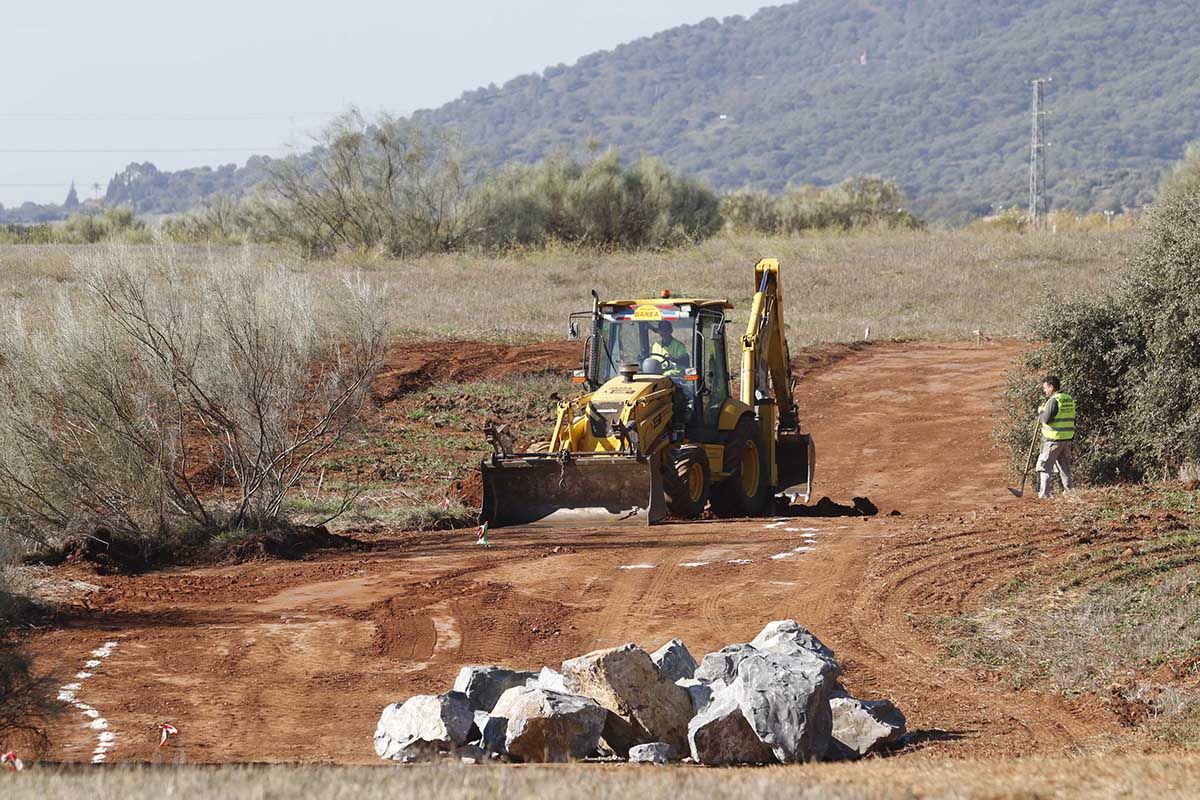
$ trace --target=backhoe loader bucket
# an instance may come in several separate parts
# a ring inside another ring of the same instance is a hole
[[[778,492],[797,495],[801,502],[806,503],[811,500],[813,474],[815,467],[815,449],[811,438],[808,434],[788,433],[780,433],[776,448],[776,459],[778,474]]]
[[[577,455],[565,460],[547,454],[520,454],[482,461],[483,500],[480,520],[494,527],[522,525],[582,527],[619,524],[653,524],[666,516],[661,474],[653,460],[640,462],[632,457],[613,455]]]

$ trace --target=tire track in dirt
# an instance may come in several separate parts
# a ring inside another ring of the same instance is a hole
[[[984,736],[969,731],[987,731],[985,746],[1011,754],[1070,748],[1113,732],[1112,715],[1053,696],[1029,692],[1011,692],[961,674],[965,671],[948,663],[940,644],[914,622],[914,609],[921,609],[926,624],[932,615],[951,615],[974,607],[983,596],[1001,586],[1028,567],[1029,550],[1061,547],[1067,539],[1062,533],[1041,533],[1030,539],[994,542],[994,531],[973,531],[978,541],[939,550],[940,539],[925,545],[924,550],[902,560],[876,555],[870,577],[850,607],[846,633],[855,653],[856,665],[879,675],[895,675],[899,665],[908,681],[903,691],[918,696],[940,693],[946,699],[938,706],[958,711],[931,724],[945,730],[948,723],[969,736]],[[958,588],[951,594],[941,590],[945,584]],[[930,721],[917,704],[918,717]]]

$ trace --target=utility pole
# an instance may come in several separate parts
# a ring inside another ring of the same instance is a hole
[[[1046,113],[1043,109],[1044,85],[1052,81],[1052,78],[1038,78],[1031,82],[1033,87],[1029,185],[1029,205],[1028,216],[1033,229],[1040,229],[1043,225],[1045,213],[1045,147],[1043,117]]]

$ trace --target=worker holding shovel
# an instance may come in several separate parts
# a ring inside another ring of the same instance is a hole
[[[1076,401],[1068,394],[1061,391],[1061,383],[1058,375],[1047,375],[1043,381],[1042,388],[1047,400],[1039,409],[1040,429],[1042,444],[1037,463],[1039,498],[1047,499],[1051,496],[1053,472],[1057,469],[1062,482],[1064,492],[1069,492],[1073,487],[1071,468],[1072,445],[1075,434]]]

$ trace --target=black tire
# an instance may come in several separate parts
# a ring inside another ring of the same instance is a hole
[[[672,515],[687,519],[695,519],[702,514],[708,503],[711,484],[711,473],[706,451],[700,445],[683,445],[672,452],[671,459],[664,467],[664,486],[668,510]]]
[[[715,514],[722,517],[740,517],[759,516],[766,511],[770,497],[768,482],[768,466],[766,450],[762,442],[757,423],[751,416],[745,416],[738,422],[725,447],[725,464],[730,476],[714,485],[711,492],[712,507]],[[743,469],[747,458],[754,466],[750,470]]]

